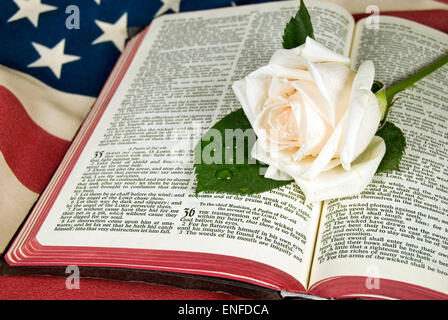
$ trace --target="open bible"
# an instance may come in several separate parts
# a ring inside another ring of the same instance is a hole
[[[300,190],[295,183],[261,194],[245,196],[214,193],[195,193],[195,176],[193,168],[193,150],[203,132],[228,113],[240,107],[232,91],[231,84],[268,62],[273,52],[281,46],[281,35],[285,24],[297,10],[297,1],[292,1],[170,15],[156,18],[150,26],[130,41],[51,181],[12,241],[4,239],[0,246],[2,250],[7,247],[1,272],[5,274],[63,274],[64,266],[73,265],[81,267],[81,276],[93,276],[127,280],[150,281],[187,287],[222,291],[249,297],[400,298],[448,298],[448,159],[447,66],[442,68],[399,95],[389,116],[406,134],[408,145],[399,170],[385,174],[378,174],[363,193],[357,196],[318,203],[306,203]],[[355,69],[363,60],[373,60],[377,78],[389,85],[411,74],[446,53],[448,46],[448,35],[423,25],[398,18],[384,16],[364,19],[355,24],[352,16],[344,9],[332,4],[313,1],[308,4],[317,40],[332,50],[351,57]],[[13,234],[19,226],[3,224]]]

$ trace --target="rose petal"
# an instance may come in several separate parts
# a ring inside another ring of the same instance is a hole
[[[359,68],[354,80],[350,100],[350,106],[347,112],[347,122],[340,150],[340,156],[342,165],[346,170],[350,170],[351,163],[367,146],[377,130],[381,115],[377,99],[370,89],[374,78],[374,64],[370,61],[365,61]]]
[[[306,65],[303,59],[300,55],[303,47],[301,46],[291,49],[280,49],[276,50],[269,61],[269,65],[276,65],[292,69],[305,69]]]
[[[264,175],[265,178],[267,178],[275,180],[293,180],[293,178],[288,174],[283,171],[272,165],[270,165],[267,169]]]
[[[290,176],[296,179],[300,179],[300,176],[312,165],[314,158],[310,157],[306,157],[299,161],[294,161],[293,158],[294,153],[280,150],[275,150],[275,147],[269,151],[267,151],[271,145],[265,143],[265,141],[259,139],[255,143],[253,147],[251,152],[251,156],[261,162],[278,169],[278,170],[282,171],[282,174]],[[324,169],[324,171],[330,170],[340,165],[339,159],[332,159]],[[265,175],[266,179],[269,177]]]
[[[282,66],[287,68],[298,69],[302,69],[306,67],[306,63],[303,58],[305,58],[314,63],[327,62],[336,62],[344,64],[348,66],[350,65],[350,58],[347,57],[334,52],[324,46],[315,40],[307,36],[305,43],[298,47],[290,49],[282,49],[276,50],[270,60],[269,64]]]
[[[283,78],[273,77],[269,88],[268,95],[271,98],[279,97],[283,98],[287,98],[288,97],[295,92],[295,88],[292,86],[291,82],[286,79]]]
[[[264,103],[266,100],[268,91],[272,78],[270,67],[265,66],[249,74],[245,79],[234,82],[232,87],[236,96],[240,102],[249,121],[252,125],[257,115],[263,108]]]
[[[302,98],[307,107],[312,108],[316,113],[320,115],[320,117],[330,125],[331,124],[327,110],[325,107],[325,102],[316,85],[312,81],[306,81],[298,80],[291,83],[298,92]]]
[[[320,43],[313,39],[308,36],[304,45],[300,46],[301,50],[301,53],[305,58],[314,63],[321,62],[338,62],[350,66],[351,59],[347,57],[336,53],[327,48]]]
[[[311,81],[312,79],[311,75],[308,70],[302,69],[298,69],[288,68],[283,66],[277,65],[270,65],[272,72],[273,76],[285,78],[285,79],[298,80],[298,79]]]
[[[294,113],[298,123],[298,142],[301,147],[294,157],[295,160],[299,160],[308,155],[316,156],[321,151],[331,134],[332,129],[329,125],[315,109],[309,105],[309,101],[307,100],[305,95],[301,94],[301,92],[298,92],[289,98],[290,102],[293,107]]]
[[[244,111],[246,116],[252,125],[256,118],[256,115],[255,110],[252,110],[248,101],[247,92],[247,84],[245,79],[241,79],[243,80],[236,81],[233,83],[232,88]]]
[[[325,103],[327,118],[332,126],[335,127],[345,113],[349,105],[350,91],[355,74],[353,70],[346,66],[339,63],[332,62],[315,64],[308,60],[306,62],[315,83]]]
[[[335,123],[338,123],[346,112],[349,106],[350,100],[350,94],[355,76],[355,72],[348,67],[339,63],[331,62],[325,63],[315,64],[317,70],[321,76],[327,93],[329,98],[333,103],[335,119]]]
[[[305,195],[307,202],[314,202],[356,195],[363,191],[372,179],[385,153],[386,147],[382,138],[375,136],[362,154],[352,163],[352,167],[350,171],[346,171],[340,166],[328,171],[322,173],[316,178],[312,180],[306,180],[295,177],[295,180]]]
[[[335,116],[335,107],[334,103],[331,99],[328,91],[325,84],[324,80],[315,65],[310,61],[306,60],[308,68],[318,89],[325,103],[327,117],[333,129],[336,125]]]
[[[335,155],[338,150],[339,144],[342,137],[343,130],[345,125],[346,118],[344,117],[338,124],[332,133],[330,137],[323,148],[319,154],[315,159],[310,167],[301,175],[301,179],[307,180],[311,180],[316,178],[319,174],[323,172]]]
[[[258,139],[255,143],[252,149],[251,154],[252,157],[266,164],[271,165],[277,168],[282,168],[281,171],[291,176],[295,176],[299,175],[311,165],[312,161],[311,159],[306,159],[306,158],[299,162],[293,161],[292,157],[294,153],[285,151],[276,150],[276,146],[273,146],[260,139]]]
[[[277,105],[265,107],[261,113],[259,113],[253,125],[253,129],[259,138],[263,136],[269,141],[280,146],[285,145],[297,145],[298,132],[298,128],[296,120],[293,114],[292,106],[289,103],[284,105]]]

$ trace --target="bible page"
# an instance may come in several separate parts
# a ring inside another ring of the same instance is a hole
[[[230,112],[240,107],[231,88],[232,83],[267,63],[275,50],[281,48],[281,36],[285,25],[298,9],[297,1],[287,2],[163,16],[154,20],[123,80],[87,144],[37,236],[41,245],[112,247],[189,251],[220,254],[250,259],[275,267],[291,275],[303,284],[307,281],[321,207],[320,203],[304,205],[303,195],[297,185],[292,184],[273,191],[251,196],[205,193],[195,194],[195,177],[193,169],[193,149],[202,134],[217,121]],[[310,2],[309,6],[318,39],[333,50],[348,55],[354,26],[353,18],[342,9],[333,5]]]
[[[336,276],[362,276],[371,279],[392,279],[432,289],[448,294],[448,173],[448,100],[447,91],[448,83],[448,66],[446,65],[398,95],[387,119],[402,129],[408,144],[398,170],[375,175],[373,180],[364,192],[358,196],[325,202],[312,271],[311,284]],[[447,53],[448,36],[438,31],[404,19],[381,16],[378,29],[369,28],[366,19],[360,21],[356,28],[352,57],[355,68],[364,60],[373,60],[376,72],[375,79],[384,82],[386,87],[409,76]],[[376,287],[366,283],[366,291],[375,295],[375,289],[381,287],[380,281]]]

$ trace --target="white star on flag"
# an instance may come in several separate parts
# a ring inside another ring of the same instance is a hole
[[[65,44],[65,38],[52,48],[49,48],[40,44],[32,42],[33,46],[39,54],[40,58],[27,66],[30,67],[46,67],[50,68],[57,78],[60,79],[63,64],[69,63],[80,59],[79,56],[64,54]]]
[[[20,8],[13,16],[8,19],[7,23],[25,18],[26,18],[36,27],[38,27],[38,23],[39,15],[44,12],[52,11],[58,8],[50,5],[42,4],[40,0],[13,0],[15,4]]]
[[[164,4],[162,6],[155,15],[154,17],[157,17],[163,14],[169,10],[170,9],[177,13],[180,11],[180,6],[181,0],[162,0],[160,1]]]
[[[125,44],[125,42],[128,36],[127,29],[127,13],[125,13],[113,24],[97,20],[94,21],[103,32],[103,34],[93,41],[92,45],[99,43],[105,42],[112,41],[117,48],[121,51],[123,51]]]
[[[94,0],[99,6],[101,4],[101,0]]]

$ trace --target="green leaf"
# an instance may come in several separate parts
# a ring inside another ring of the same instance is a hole
[[[314,39],[314,34],[310,16],[308,11],[303,1],[301,0],[300,7],[295,17],[292,17],[285,27],[283,37],[283,42],[282,44],[284,49],[291,49],[297,47],[301,45],[306,42],[306,37],[308,36]]]
[[[257,161],[250,156],[250,152],[255,141],[256,137],[250,123],[244,113],[243,109],[238,109],[223,118],[204,134],[194,151],[195,155],[195,164],[194,166],[197,179],[196,194],[203,192],[218,192],[243,195],[259,193],[280,187],[293,181],[280,181],[264,178],[263,173],[268,166]]]
[[[404,135],[402,131],[396,126],[390,122],[385,122],[381,129],[376,132],[376,135],[381,137],[384,139],[386,146],[386,152],[378,168],[376,173],[386,172],[393,170],[398,170],[400,162],[404,153],[406,145],[406,140]]]
[[[301,0],[299,9],[297,13],[296,14],[295,19],[298,21],[302,21],[307,34],[312,38],[314,39],[313,26],[312,28],[311,18],[303,0]]]

